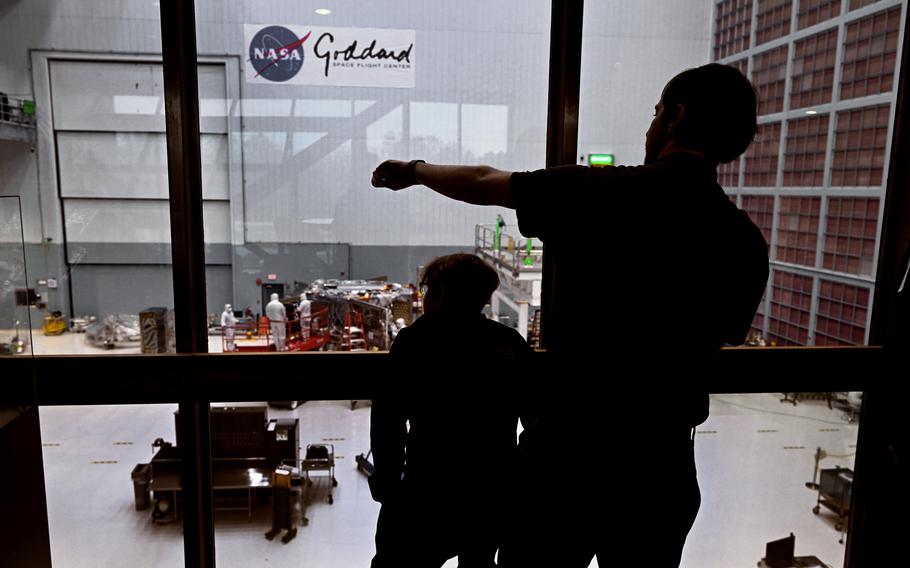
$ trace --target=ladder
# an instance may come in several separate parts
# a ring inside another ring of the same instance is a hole
[[[345,321],[344,332],[342,336],[342,343],[346,348],[347,351],[367,351],[367,343],[364,335],[363,326],[363,317],[362,313],[350,309],[345,315]]]

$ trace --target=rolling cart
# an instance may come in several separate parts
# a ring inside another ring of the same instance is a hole
[[[338,485],[334,472],[335,467],[334,444],[308,444],[306,447],[306,453],[303,460],[301,469],[303,470],[305,482],[308,488],[312,487],[314,483],[310,476],[310,472],[315,471],[323,471],[327,473],[330,480],[327,501],[329,504],[333,504],[333,488]]]
[[[849,521],[852,491],[853,471],[848,468],[835,467],[830,469],[821,469],[819,478],[817,503],[812,510],[814,514],[819,515],[822,506],[838,515],[834,528],[841,533],[839,543],[844,544],[844,537]]]

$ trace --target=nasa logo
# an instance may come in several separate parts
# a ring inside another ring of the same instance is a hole
[[[299,39],[291,30],[281,26],[268,26],[258,31],[250,42],[249,51],[249,60],[256,72],[256,77],[261,77],[274,82],[285,82],[294,77],[300,70],[304,63],[304,54],[303,43],[309,38],[311,31]]]

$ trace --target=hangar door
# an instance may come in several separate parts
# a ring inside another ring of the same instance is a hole
[[[137,313],[150,306],[173,306],[168,193],[168,180],[162,68],[159,62],[52,60],[49,67],[59,197],[63,211],[67,258],[75,314]],[[209,312],[219,313],[218,304],[231,299],[229,183],[226,79],[224,65],[199,65],[199,92],[202,103],[201,142],[205,233],[207,245],[207,279]]]

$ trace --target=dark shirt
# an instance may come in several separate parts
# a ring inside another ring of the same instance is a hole
[[[716,168],[702,157],[688,153],[675,153],[647,166],[597,168],[569,166],[515,174],[510,178],[521,234],[540,238],[555,259],[555,286],[551,318],[543,324],[549,351],[561,356],[584,357],[593,353],[602,372],[600,386],[618,390],[622,396],[648,395],[646,404],[658,403],[647,416],[662,416],[671,424],[692,427],[707,417],[707,395],[687,374],[725,344],[736,345],[743,343],[768,280],[768,247],[758,227],[726,196],[716,180]],[[573,389],[572,397],[584,397],[585,390]],[[664,412],[670,407],[681,411],[672,416]]]
[[[374,400],[371,421],[371,441],[376,472],[370,481],[374,496],[380,501],[391,492],[403,476],[410,488],[428,492],[441,491],[452,498],[478,491],[492,492],[515,454],[517,424],[520,412],[520,398],[510,383],[509,367],[531,351],[526,341],[513,329],[475,313],[461,316],[424,315],[398,333],[390,351],[396,366],[395,384],[388,399]]]

